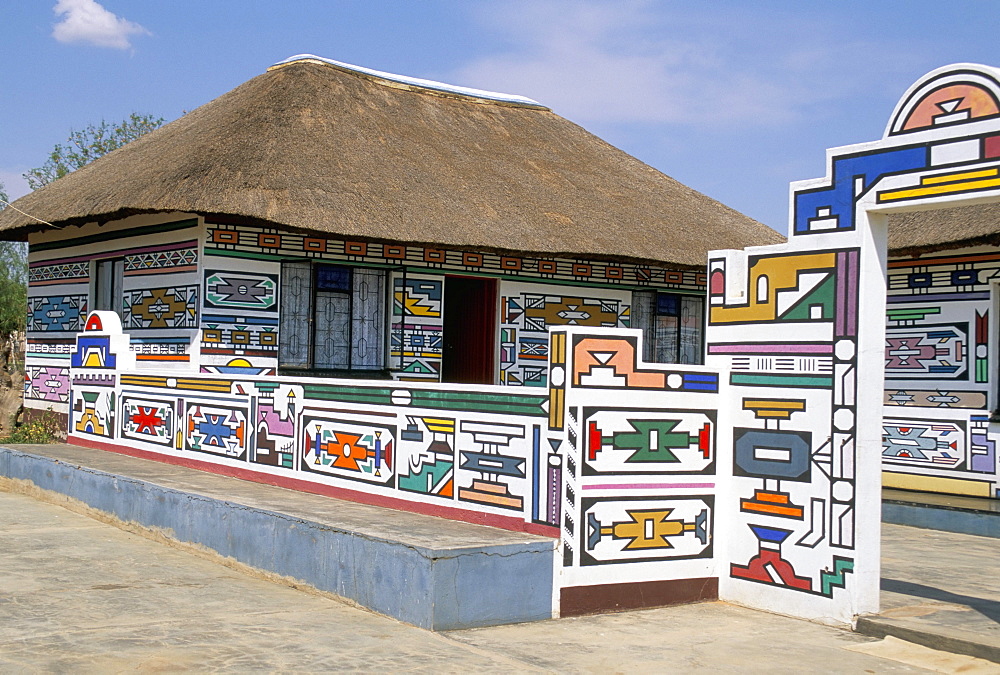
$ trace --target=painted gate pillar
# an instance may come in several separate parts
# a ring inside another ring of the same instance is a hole
[[[710,253],[709,327],[707,333],[708,364],[719,368],[730,384],[721,403],[730,411],[733,443],[730,463],[720,466],[720,482],[728,486],[720,495],[718,527],[726,533],[720,540],[720,598],[750,606],[833,623],[850,623],[858,614],[878,611],[880,510],[879,445],[883,328],[885,227],[863,227],[811,237],[792,237],[786,245]]]
[[[556,566],[556,610],[562,616],[614,609],[623,609],[716,599],[718,591],[716,567],[719,531],[716,526],[718,490],[716,471],[722,459],[716,452],[731,445],[727,410],[720,405],[720,372],[709,367],[642,362],[642,334],[640,330],[567,327],[550,330],[549,371],[549,439],[560,454],[549,457],[554,466],[546,485],[550,495],[546,503],[558,510],[552,520],[560,525],[561,544]]]
[[[1000,199],[1000,70],[972,64],[959,64],[934,70],[916,82],[898,102],[881,141],[828,150],[826,178],[792,184],[789,240],[786,245],[709,254],[709,292],[708,363],[729,374],[728,405],[734,410],[733,462],[719,471],[731,471],[730,488],[720,492],[717,527],[727,535],[719,538],[729,568],[720,570],[720,598],[785,613],[830,621],[851,621],[856,615],[878,610],[883,375],[887,356],[884,330],[886,214],[966,205]]]

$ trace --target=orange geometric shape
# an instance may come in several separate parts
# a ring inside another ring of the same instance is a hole
[[[1000,114],[1000,105],[992,92],[981,86],[969,83],[941,86],[932,91],[913,107],[902,126],[902,131],[911,131],[932,127],[939,124],[966,121]]]
[[[594,369],[613,369],[613,377],[624,378],[624,386],[644,388],[666,388],[666,373],[655,371],[642,371],[637,368],[637,354],[633,343],[624,338],[597,338],[590,337],[579,339],[573,346],[573,369],[571,382],[575,385],[580,385],[582,376],[591,374]]]

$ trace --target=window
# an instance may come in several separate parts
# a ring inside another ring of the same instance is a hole
[[[385,272],[380,270],[304,262],[282,264],[279,346],[279,364],[282,368],[324,371],[364,371],[371,377],[385,368]]]
[[[632,314],[635,327],[643,330],[644,342],[643,357],[646,362],[696,364],[703,364],[704,318],[704,298],[700,296],[650,291],[638,291],[633,294]]]
[[[92,268],[94,280],[92,308],[97,310],[115,311],[120,317],[122,314],[122,305],[124,301],[123,286],[123,278],[124,258],[111,258],[95,261]]]

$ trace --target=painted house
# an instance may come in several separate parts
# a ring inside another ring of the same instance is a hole
[[[898,101],[880,141],[828,150],[830,183],[817,188],[800,189],[795,202],[793,231],[832,228],[854,217],[843,206],[863,194],[874,194],[876,208],[886,213],[888,238],[884,413],[882,446],[883,480],[886,487],[986,497],[1000,497],[1000,467],[997,450],[1000,434],[998,299],[1000,295],[1000,208],[990,201],[992,191],[1000,182],[1000,137],[995,130],[1000,113],[1000,69],[976,64],[955,64],[932,71],[913,84]],[[916,186],[878,191],[872,186],[913,171],[928,171]],[[962,195],[962,206],[936,200]]]
[[[961,495],[1000,498],[1000,460],[996,449],[1000,442],[998,326],[1000,291],[1000,211],[995,203],[894,216],[890,220],[883,461],[885,487]],[[984,89],[993,115],[999,114],[1000,88],[992,76]],[[1000,158],[1000,136],[989,140],[970,139],[996,158]],[[964,181],[998,182],[1000,175],[995,168],[990,174],[962,177]],[[962,107],[959,112],[981,113],[982,108]]]
[[[545,387],[548,330],[552,326],[640,327],[647,337],[644,357],[657,362],[702,363],[706,250],[779,242],[777,233],[665,176],[531,100],[392,75],[309,56],[294,57],[135,143],[19,201],[18,207],[51,227],[8,209],[0,218],[6,236],[26,236],[30,243],[27,408],[66,413],[69,402],[68,362],[74,337],[91,309],[118,312],[138,367],[200,373],[382,379]]]
[[[720,548],[715,542],[717,448],[729,448],[720,412],[720,371],[703,365],[708,250],[779,244],[777,233],[658,172],[529,99],[426,82],[305,56],[289,59],[204,106],[23,198],[0,214],[0,234],[30,242],[26,408],[65,416],[70,442],[371,504],[551,536],[548,577],[522,591],[545,615],[718,597]],[[828,604],[852,566],[820,547],[809,550],[816,597]]]
[[[0,232],[29,239],[31,264],[28,405],[64,412],[71,442],[358,501],[545,535],[542,569],[499,591],[536,602],[517,620],[715,598],[827,622],[847,623],[878,608],[881,471],[885,451],[881,399],[886,337],[885,245],[888,219],[1000,199],[997,163],[1000,116],[976,90],[996,87],[996,70],[961,65],[930,74],[904,98],[892,119],[909,120],[877,142],[830,150],[825,177],[792,185],[788,241],[623,154],[530,100],[405,79],[306,57],[284,62],[232,92],[21,200],[0,215]],[[969,345],[937,331],[904,346],[943,365]],[[922,408],[913,421],[937,432],[947,424]],[[936,99],[934,78],[952,72],[940,85],[951,98]]]

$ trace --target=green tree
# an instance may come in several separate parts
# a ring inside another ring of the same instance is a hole
[[[162,118],[132,113],[128,118],[117,124],[110,124],[104,120],[98,125],[91,124],[81,130],[71,130],[70,135],[65,144],[57,144],[43,165],[30,170],[23,175],[31,189],[35,190],[71,172],[159,127],[166,121]]]
[[[22,242],[0,241],[0,367],[10,370],[10,361],[18,335],[25,330],[27,299],[26,289],[27,277],[26,245]],[[6,207],[8,199],[3,183],[0,184],[0,210]]]

